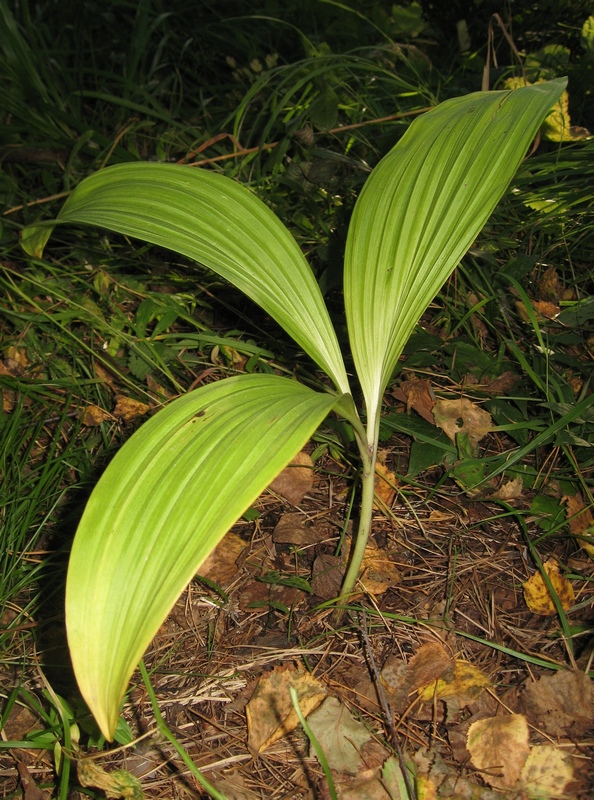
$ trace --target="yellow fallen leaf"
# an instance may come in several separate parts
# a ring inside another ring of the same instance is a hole
[[[521,775],[521,783],[522,787],[529,797],[539,798],[558,797],[562,796],[567,785],[572,781],[574,772],[571,757],[554,746],[547,745],[533,747],[524,765]]]
[[[82,424],[90,427],[99,425],[107,420],[113,419],[113,415],[96,405],[91,404],[85,408],[81,415]]]
[[[480,772],[483,779],[495,789],[513,789],[518,783],[524,766],[530,751],[528,740],[529,732],[526,718],[520,714],[510,714],[478,720],[470,725],[467,736],[467,746],[473,766]]]
[[[300,709],[305,717],[321,704],[326,695],[326,690],[320,682],[302,668],[296,668],[292,666],[282,666],[274,669],[261,677],[252,697],[246,707],[249,749],[255,753],[260,753],[297,727],[299,721],[290,697],[290,687],[295,688],[298,695]]]
[[[523,585],[524,599],[530,611],[535,614],[546,616],[553,616],[556,612],[556,608],[540,573],[536,571]],[[555,559],[549,559],[543,567],[564,610],[571,608],[576,600],[572,584],[561,574],[559,566]]]
[[[376,464],[376,470],[374,486],[374,495],[379,502],[374,504],[374,509],[390,508],[396,496],[396,489],[397,479],[394,473],[389,470],[385,465],[378,460]]]
[[[466,703],[470,702],[479,694],[482,689],[491,685],[490,679],[479,669],[468,662],[456,659],[452,680],[439,679],[418,690],[419,698],[424,702],[429,702],[434,698],[446,700],[456,698]]]
[[[107,798],[129,800],[143,800],[144,796],[139,779],[125,770],[117,770],[107,773],[97,762],[90,758],[84,758],[77,761],[77,775],[81,786],[101,789]]]
[[[582,548],[590,555],[594,557],[594,516],[591,507],[585,507],[582,496],[579,494],[563,496],[563,500],[567,507],[567,513],[570,532],[573,536],[579,537],[577,540]],[[582,537],[587,537],[590,541]]]
[[[121,395],[116,395],[116,406],[113,413],[118,418],[126,422],[130,422],[137,418],[146,414],[149,410],[149,406],[146,404],[128,397]]]

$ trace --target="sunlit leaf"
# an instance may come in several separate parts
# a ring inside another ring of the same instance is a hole
[[[111,738],[116,727],[120,703],[133,670],[177,598],[223,535],[299,450],[338,400],[336,395],[318,393],[291,380],[275,376],[245,375],[205,386],[174,401],[139,429],[117,454],[98,483],[88,503],[73,543],[66,588],[66,618],[70,650],[79,687],[105,736]]]
[[[414,122],[399,142],[372,172],[357,202],[348,234],[345,262],[345,302],[352,349],[372,425],[379,408],[380,399],[406,342],[425,309],[474,240],[508,186],[546,114],[565,88],[565,79],[509,91],[477,93],[447,101]]]
[[[39,257],[56,223],[82,223],[94,225],[141,239],[175,251],[203,264],[234,284],[272,316],[327,373],[342,392],[349,392],[348,382],[337,339],[319,288],[312,271],[293,237],[275,214],[246,187],[221,175],[189,167],[169,164],[137,162],[109,167],[88,177],[73,192],[54,221],[29,227],[23,231],[22,244],[27,252]]]

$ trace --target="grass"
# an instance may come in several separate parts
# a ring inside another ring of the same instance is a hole
[[[117,415],[116,395],[147,405],[146,414],[189,388],[236,371],[272,371],[317,378],[310,365],[261,313],[204,269],[121,237],[71,230],[58,231],[46,260],[27,259],[17,243],[22,226],[56,212],[63,198],[84,176],[105,165],[140,159],[179,161],[222,172],[249,185],[283,217],[307,254],[337,319],[342,317],[337,268],[352,204],[368,173],[417,113],[454,94],[478,89],[485,33],[471,28],[473,51],[462,55],[447,45],[450,20],[430,17],[421,33],[407,38],[381,3],[374,3],[367,20],[332,3],[307,3],[281,14],[270,5],[235,2],[225,12],[204,3],[202,23],[194,25],[191,4],[178,3],[174,14],[149,0],[116,5],[95,15],[92,27],[66,3],[20,4],[15,12],[0,2],[1,139],[3,216],[0,243],[0,382],[3,404],[0,420],[0,616],[0,694],[7,741],[60,741],[70,757],[72,724],[81,725],[80,748],[94,750],[78,709],[65,717],[60,693],[73,697],[61,635],[63,584],[70,543],[87,496],[107,462],[143,418],[139,411]],[[382,544],[403,540],[401,613],[391,598],[364,603],[366,614],[379,617],[371,639],[383,653],[392,641],[387,625],[401,625],[410,653],[429,626],[446,626],[469,658],[524,680],[523,665],[556,670],[588,663],[584,640],[590,628],[591,568],[569,532],[564,497],[579,492],[586,507],[593,505],[594,425],[591,364],[594,339],[594,239],[592,139],[568,143],[544,142],[521,169],[511,190],[453,277],[434,301],[406,350],[394,383],[426,378],[441,399],[466,397],[491,413],[496,428],[474,453],[388,394],[385,399],[384,440],[403,502],[375,520]],[[281,578],[256,608],[238,610],[227,587],[208,611],[208,635],[194,622],[182,632],[175,655],[167,655],[168,634],[155,644],[152,705],[171,703],[164,685],[175,673],[178,696],[195,667],[185,654],[189,642],[209,653],[201,674],[245,675],[255,660],[228,652],[220,631],[234,632],[233,615],[241,614],[248,627],[293,647],[295,629],[312,669],[326,668],[341,684],[340,660],[357,658],[357,625],[335,632],[318,596],[307,608],[319,629],[308,627],[289,579],[310,580],[312,559],[297,548],[283,563],[268,564]],[[496,571],[495,549],[516,583],[501,573],[484,578],[489,591],[514,593],[526,574],[553,553],[581,587],[575,610],[557,604],[556,626],[543,632],[517,611],[501,611],[501,627],[468,606],[464,592],[477,591],[466,576],[483,572],[487,552]],[[327,494],[308,510],[312,518],[332,512],[340,534],[353,502],[349,442],[331,420],[315,438],[315,459]],[[576,124],[593,128],[581,76],[590,74],[592,54],[579,48],[577,32],[591,8],[583,6],[565,29],[541,19],[540,40],[531,44],[530,23],[513,34],[533,52],[551,40],[570,47],[570,111]],[[256,543],[272,529],[282,510],[264,497],[243,532]],[[76,777],[51,777],[50,759],[42,757],[44,784],[65,797]],[[487,526],[529,553],[525,562],[492,546]],[[522,494],[510,504],[489,496],[514,477],[522,480]],[[273,758],[260,757],[266,780],[279,787],[286,778]],[[422,723],[411,718],[403,724],[412,751],[426,735]],[[201,772],[209,765],[193,739],[185,747]],[[141,701],[135,687],[125,713],[134,725]],[[503,57],[494,79],[504,79],[512,70]],[[251,653],[255,643],[246,633],[237,647]],[[37,721],[10,727],[25,710]],[[330,644],[326,662],[314,647],[321,640]],[[228,743],[219,760],[243,754]],[[172,796],[157,781],[150,796]],[[50,690],[39,680],[38,663],[50,680]],[[432,599],[433,607],[414,605],[419,596]],[[10,796],[19,797],[18,782],[11,776]],[[451,521],[435,527],[436,513]],[[212,748],[220,745],[207,724]],[[448,601],[440,617],[438,598]]]

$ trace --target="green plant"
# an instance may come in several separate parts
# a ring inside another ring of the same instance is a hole
[[[359,414],[336,335],[314,276],[298,246],[280,220],[245,187],[217,174],[166,164],[129,164],[110,167],[85,179],[69,198],[56,220],[24,229],[22,242],[28,252],[39,258],[56,222],[93,224],[164,246],[197,260],[239,287],[271,315],[330,378],[335,387],[320,391],[278,375],[242,375],[202,387],[170,403],[134,434],[111,462],[89,500],[73,544],[66,590],[66,613],[70,650],[80,689],[105,736],[111,739],[128,681],[150,641],[186,584],[229,528],[311,436],[331,410],[351,423],[362,462],[359,528],[339,600],[346,601],[355,585],[371,525],[381,401],[405,344],[421,315],[475,238],[507,188],[542,121],[565,87],[564,79],[511,91],[479,93],[449,100],[416,121],[371,174],[357,202],[349,228],[345,258],[344,293],[350,343],[366,411],[364,418]]]

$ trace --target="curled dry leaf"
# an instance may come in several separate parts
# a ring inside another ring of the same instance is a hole
[[[483,689],[491,685],[490,679],[478,668],[463,660],[456,660],[452,676],[447,679],[441,678],[427,685],[419,691],[419,696],[423,702],[428,702],[435,698],[445,700],[455,700],[460,707],[473,701]]]
[[[293,505],[298,505],[303,499],[307,493],[312,488],[314,480],[313,463],[310,456],[306,452],[302,451],[295,456],[291,462],[273,481],[269,487],[273,491],[285,499]]]
[[[513,788],[517,785],[530,750],[528,742],[528,726],[526,718],[520,714],[491,717],[474,722],[469,728],[467,738],[467,746],[473,766],[480,771],[482,778],[494,788],[505,790]]]
[[[139,779],[124,770],[116,770],[112,772],[106,772],[97,762],[90,758],[85,758],[77,761],[77,775],[81,786],[86,787],[99,788],[104,792],[106,797],[115,800],[121,798],[125,800],[144,800],[144,795]]]
[[[551,616],[556,614],[556,609],[550,594],[540,572],[537,572],[522,584],[525,601],[529,609],[532,613],[544,616]],[[543,567],[564,610],[571,608],[576,600],[572,584],[561,574],[559,566],[555,559],[550,559],[544,563]]]
[[[490,499],[497,499],[507,501],[518,499],[522,496],[523,490],[523,482],[521,477],[518,477],[504,482],[497,490],[497,491],[490,495]]]
[[[294,688],[297,693],[301,710],[306,718],[324,700],[326,693],[324,686],[309,673],[303,669],[288,665],[281,667],[277,667],[260,678],[253,695],[246,707],[249,750],[256,754],[260,753],[297,727],[299,721],[290,697],[290,687]]]
[[[311,545],[332,537],[334,530],[330,525],[317,522],[307,525],[303,514],[298,512],[283,514],[277,524],[273,532],[272,536],[274,543],[288,543],[298,545]]]
[[[437,399],[433,409],[433,413],[436,425],[444,430],[448,437],[455,443],[457,434],[464,432],[468,435],[470,442],[476,446],[481,439],[490,431],[493,426],[491,415],[466,398],[461,398],[456,400],[449,400]]]
[[[392,396],[396,399],[406,404],[406,409],[409,414],[412,408],[424,419],[433,425],[435,423],[432,411],[435,403],[435,397],[429,380],[407,380],[401,382],[400,386],[392,392]]]

